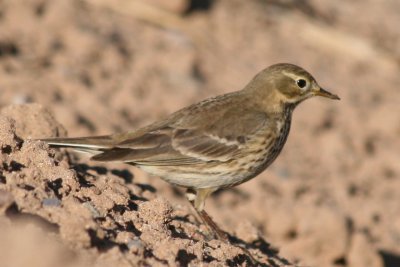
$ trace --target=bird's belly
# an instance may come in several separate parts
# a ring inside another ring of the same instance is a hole
[[[196,165],[166,166],[138,166],[143,170],[153,175],[161,177],[164,180],[172,184],[189,188],[224,188],[237,185],[247,181],[255,177],[269,166],[277,156],[283,146],[283,144],[276,143],[261,150],[250,152],[245,156],[229,162],[221,163],[222,162],[214,163],[210,162],[202,164]]]
[[[202,188],[222,188],[234,186],[250,180],[259,174],[269,166],[277,157],[285,144],[290,128],[290,115],[288,119],[277,128],[278,133],[270,136],[269,137],[261,134],[252,140],[252,144],[248,144],[247,148],[243,149],[241,153],[233,160],[226,162],[204,162],[203,164],[171,166],[147,166],[143,165],[138,167],[151,174],[160,177],[164,180],[172,184],[184,187],[197,189]]]
[[[219,164],[211,167],[208,163],[203,166],[202,165],[190,166],[140,166],[141,169],[150,174],[157,176],[170,183],[176,185],[188,188],[217,188],[228,187],[231,185],[236,184],[245,179],[249,176],[248,172],[240,172],[233,170],[231,164]]]

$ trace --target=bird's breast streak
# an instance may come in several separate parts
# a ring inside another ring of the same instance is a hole
[[[288,111],[276,122],[275,133],[260,131],[251,142],[262,145],[253,151],[249,151],[242,153],[244,156],[225,163],[213,164],[210,162],[201,166],[193,166],[189,165],[181,166],[141,166],[139,167],[147,172],[160,177],[170,183],[184,187],[197,188],[221,188],[234,186],[245,182],[256,176],[268,167],[277,157],[285,144],[290,129],[291,119],[291,111]]]

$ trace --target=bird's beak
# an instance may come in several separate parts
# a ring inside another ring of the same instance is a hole
[[[320,87],[318,91],[318,89],[314,91],[314,95],[319,96],[320,96],[336,100],[340,100],[340,98],[336,95],[329,92],[321,88]]]

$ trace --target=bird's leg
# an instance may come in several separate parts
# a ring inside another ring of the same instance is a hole
[[[186,195],[189,201],[195,209],[198,216],[201,220],[207,227],[210,232],[218,239],[225,243],[230,244],[239,248],[248,256],[253,265],[258,262],[249,251],[246,247],[239,245],[231,244],[228,237],[228,234],[220,228],[218,226],[207,213],[204,209],[205,201],[210,194],[216,190],[212,188],[206,189],[198,189],[196,190],[188,189]]]
[[[212,188],[207,188],[205,189],[199,189],[195,191],[191,189],[188,189],[187,194],[187,198],[194,208],[198,216],[208,229],[215,237],[224,242],[229,243],[229,239],[227,233],[222,230],[212,219],[204,209],[205,201],[210,194],[216,190]]]

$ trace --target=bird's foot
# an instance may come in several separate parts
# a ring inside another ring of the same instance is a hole
[[[259,262],[255,259],[250,251],[246,248],[245,244],[233,242],[232,243],[227,232],[224,231],[220,228],[218,226],[207,213],[204,210],[199,212],[200,217],[201,217],[205,224],[209,229],[209,234],[207,235],[207,239],[211,240],[213,239],[217,239],[225,243],[236,247],[241,249],[244,253],[250,260],[251,264],[255,266]]]

